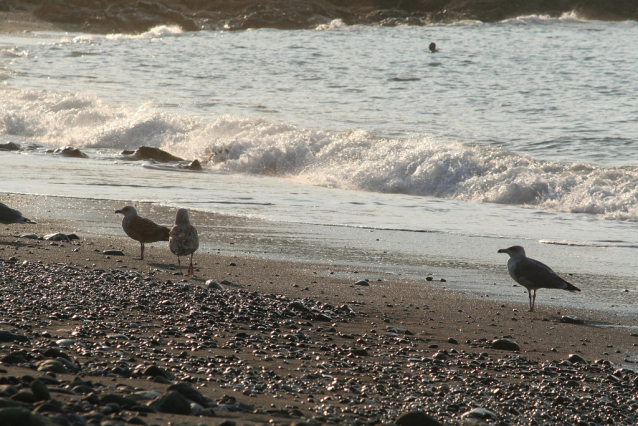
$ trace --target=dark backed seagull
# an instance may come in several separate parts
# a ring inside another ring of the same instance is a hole
[[[23,224],[26,223],[37,223],[26,218],[18,211],[9,207],[2,203],[0,203],[0,223],[6,224],[17,223]]]
[[[190,254],[190,265],[188,271],[188,275],[193,275],[194,273],[192,260],[193,254],[198,248],[199,242],[197,230],[190,224],[188,212],[186,209],[179,209],[176,215],[175,224],[171,230],[169,244],[170,251],[178,257],[178,266],[181,266],[180,256],[185,256]]]
[[[122,228],[129,237],[141,243],[141,255],[140,259],[143,260],[144,256],[145,243],[150,243],[160,241],[169,241],[170,231],[167,227],[159,225],[148,219],[138,216],[136,209],[131,206],[126,206],[121,209],[114,212],[124,214],[122,221]]]
[[[582,291],[560,277],[550,268],[546,265],[536,260],[526,257],[524,248],[520,246],[513,246],[506,249],[500,249],[497,253],[506,253],[510,255],[507,265],[510,276],[518,283],[525,287],[528,291],[530,307],[530,312],[534,312],[536,293],[538,288],[563,289],[572,292]]]

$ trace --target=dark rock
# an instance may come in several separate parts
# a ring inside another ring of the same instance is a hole
[[[62,362],[56,359],[47,359],[36,363],[37,369],[39,371],[46,371],[56,373],[65,374],[70,373]]]
[[[174,390],[169,392],[168,392],[150,403],[149,406],[160,412],[174,414],[191,415],[190,401],[179,392]]]
[[[370,286],[369,282],[366,280],[361,280],[356,282],[355,281],[354,285],[361,286]]]
[[[567,360],[571,362],[571,363],[575,363],[588,364],[586,360],[579,355],[577,354],[570,354]]]
[[[585,324],[585,321],[576,316],[570,315],[565,315],[561,317],[560,322],[564,323],[577,324]]]
[[[54,425],[47,418],[41,415],[32,413],[28,410],[24,408],[13,407],[9,408],[0,409],[0,419],[2,419],[1,425],[5,426],[50,426]]]
[[[176,377],[171,373],[162,368],[155,365],[151,365],[144,369],[142,373],[142,375],[146,376],[159,377],[163,377],[172,380]]]
[[[61,155],[65,157],[80,158],[88,158],[88,156],[79,150],[80,149],[66,146],[68,147],[62,147],[55,150],[54,153],[60,154]]]
[[[447,342],[451,344],[458,344],[459,342],[455,339],[451,337],[449,337]]]
[[[64,241],[69,242],[72,240],[79,240],[79,237],[75,234],[54,233],[56,234],[49,234],[42,237],[46,240],[51,241]]]
[[[134,399],[130,398],[124,397],[120,395],[112,393],[109,393],[100,398],[100,404],[103,405],[112,404],[116,404],[121,407],[130,408],[138,404]]]
[[[32,392],[23,390],[14,395],[11,396],[11,399],[21,402],[29,404],[33,404],[39,400]]]
[[[41,380],[34,380],[31,384],[31,390],[37,401],[50,400],[51,398],[48,388]]]
[[[29,342],[29,338],[27,336],[19,334],[16,334],[9,331],[4,330],[0,330],[0,342]]]
[[[56,348],[50,348],[45,351],[43,355],[47,358],[57,358],[61,357],[71,361],[71,360],[70,356],[61,351],[60,349]]]
[[[10,143],[0,144],[0,150],[13,151],[18,150],[20,149],[19,145],[16,144],[12,142],[8,142]],[[0,12],[2,9],[1,10],[2,0],[0,0]]]
[[[223,285],[217,281],[215,280],[209,280],[205,282],[205,283],[209,289],[218,290],[223,290],[225,289]]]
[[[12,365],[15,364],[23,363],[27,361],[27,357],[25,353],[21,352],[14,352],[7,355],[0,359],[0,361],[4,364]]]
[[[482,408],[476,408],[472,410],[464,413],[461,417],[466,419],[489,420],[498,420],[498,416],[493,412],[489,410]]]
[[[187,383],[182,382],[170,386],[166,389],[169,391],[173,390],[178,392],[188,399],[200,405],[204,406],[206,405],[206,401],[201,393]]]
[[[395,420],[394,424],[401,426],[444,426],[435,419],[424,412],[420,411],[411,411],[413,412],[408,412],[401,415]]]
[[[163,163],[167,162],[180,161],[184,161],[184,159],[174,156],[171,154],[158,148],[144,146],[140,146],[128,159],[135,160],[152,160]]]
[[[520,346],[515,342],[511,340],[507,339],[496,339],[491,342],[491,345],[493,349],[513,351],[517,351],[520,350]]]
[[[199,161],[200,160],[194,160],[188,165],[183,168],[189,170],[201,171],[202,169],[202,167]]]
[[[124,252],[122,250],[118,250],[110,249],[109,250],[105,250],[102,252],[104,255],[123,256],[124,256]]]

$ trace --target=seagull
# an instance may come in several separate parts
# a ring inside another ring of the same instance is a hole
[[[192,260],[194,252],[198,249],[199,241],[197,231],[190,223],[187,209],[178,209],[174,226],[170,232],[170,236],[169,245],[170,251],[178,257],[178,264],[181,268],[180,256],[185,256],[190,254],[190,265],[188,271],[188,275],[193,275],[194,273]]]
[[[136,209],[131,206],[126,206],[121,209],[114,212],[124,214],[122,221],[122,228],[129,237],[141,243],[141,255],[140,259],[144,260],[144,244],[160,241],[168,241],[169,237],[170,231],[167,227],[158,225],[151,220],[138,216]]]
[[[37,223],[26,218],[18,211],[9,207],[2,203],[0,203],[0,223],[6,224],[17,223],[23,224],[28,223],[34,224]]]
[[[526,257],[524,248],[520,246],[512,246],[506,249],[500,249],[497,253],[507,253],[510,257],[507,264],[509,273],[512,278],[528,290],[530,307],[530,312],[534,312],[536,293],[538,288],[563,289],[572,292],[582,291],[560,277],[550,268],[546,265],[536,260]],[[532,289],[534,293],[532,297]]]

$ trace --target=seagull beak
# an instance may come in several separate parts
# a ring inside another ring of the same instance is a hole
[[[499,249],[497,253],[508,253],[507,249]]]
[[[122,210],[115,210],[115,213],[122,213]]]

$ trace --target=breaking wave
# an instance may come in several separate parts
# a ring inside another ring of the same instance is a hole
[[[526,206],[538,209],[593,214],[615,220],[638,220],[638,170],[630,167],[605,168],[581,163],[566,164],[539,160],[493,147],[479,147],[464,143],[442,143],[434,137],[422,137],[393,139],[377,138],[363,130],[336,133],[306,130],[282,123],[226,116],[207,119],[159,112],[147,105],[135,110],[111,107],[95,96],[84,94],[66,95],[47,92],[24,91],[0,89],[0,136],[28,138],[34,142],[54,146],[69,145],[84,149],[134,149],[142,145],[158,147],[184,158],[197,158],[208,168],[227,172],[272,175],[311,185],[376,192],[430,196],[465,201]]]

